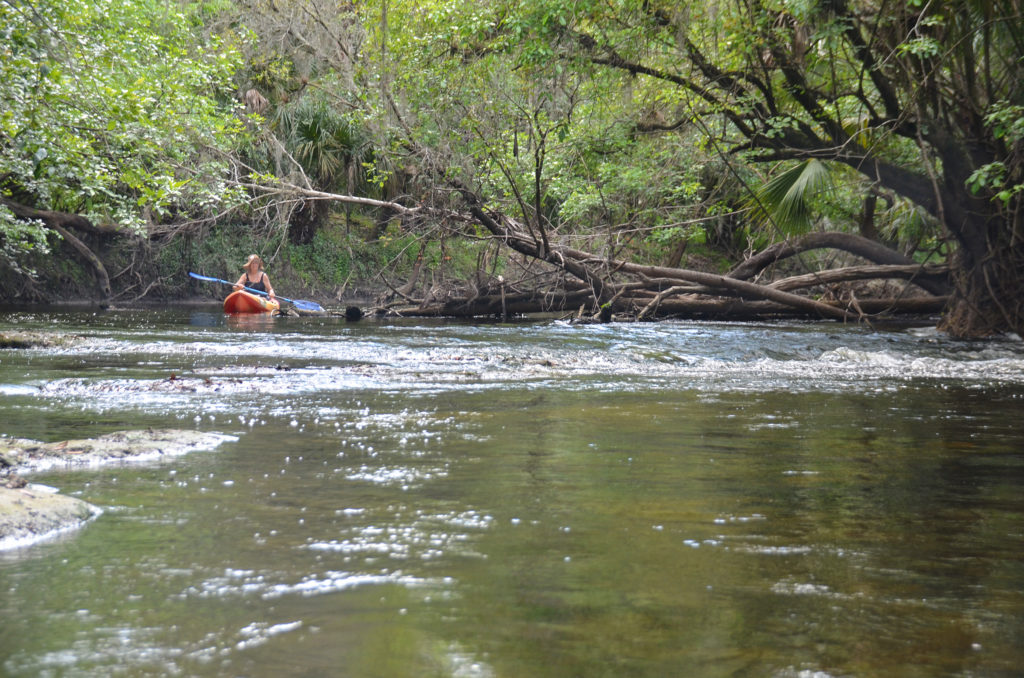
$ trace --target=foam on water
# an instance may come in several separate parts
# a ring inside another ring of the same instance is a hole
[[[3,393],[23,398],[81,402],[86,409],[103,411],[123,406],[165,410],[194,410],[196,402],[260,396],[293,398],[305,394],[370,389],[437,393],[500,388],[543,388],[549,385],[581,390],[622,391],[656,388],[684,388],[699,391],[731,392],[784,390],[827,392],[900,388],[919,380],[937,380],[966,387],[1024,383],[1024,345],[1017,339],[959,344],[929,331],[875,332],[831,325],[749,326],[672,323],[574,327],[559,322],[510,328],[452,326],[384,328],[370,337],[320,333],[250,334],[208,332],[182,335],[180,343],[139,333],[128,338],[93,337],[49,352],[88,363],[134,365],[133,374],[117,375],[128,370],[79,369],[80,374],[0,386]]]
[[[319,574],[309,574],[296,581],[271,583],[271,575],[252,571],[226,570],[222,575],[209,577],[197,585],[188,587],[179,597],[183,599],[198,598],[215,598],[235,596],[255,596],[267,600],[290,595],[311,596],[322,595],[370,585],[396,584],[408,587],[417,587],[430,583],[426,579],[397,572],[382,571],[377,573],[338,571],[329,571]]]

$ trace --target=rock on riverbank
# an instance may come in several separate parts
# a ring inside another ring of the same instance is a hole
[[[142,461],[183,454],[191,451],[212,449],[235,437],[222,434],[170,429],[158,430],[148,429],[141,431],[122,431],[84,440],[70,440],[48,443],[18,438],[0,438],[0,550],[24,545],[47,537],[54,533],[76,527],[100,513],[100,509],[84,501],[40,489],[20,481],[19,474],[62,467],[73,468],[132,461]]]
[[[16,489],[0,488],[0,550],[8,549],[30,544],[60,532],[75,528],[101,513],[101,509],[79,499],[62,495],[36,486],[29,486]]]
[[[79,337],[35,332],[13,331],[0,331],[0,349],[4,348],[17,349],[42,348],[71,345],[80,339]]]

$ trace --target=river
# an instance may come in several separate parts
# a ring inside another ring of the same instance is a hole
[[[145,427],[196,429],[230,436],[222,446],[160,461],[31,474],[29,479],[98,505],[104,513],[79,530],[30,546],[0,552],[0,676],[478,677],[482,678],[726,676],[1012,676],[1024,666],[1024,347],[1018,339],[960,343],[921,327],[870,328],[828,323],[730,324],[677,322],[577,326],[549,319],[498,323],[322,318],[228,318],[208,306],[154,310],[5,312],[0,327],[63,334],[67,344],[47,349],[0,350],[0,434],[53,441]]]

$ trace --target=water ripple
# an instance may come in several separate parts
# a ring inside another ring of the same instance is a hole
[[[703,392],[835,392],[898,390],[926,380],[970,388],[1024,384],[1024,343],[1011,339],[977,342],[956,342],[930,331],[877,332],[828,324],[748,325],[665,323],[580,326],[551,322],[502,327],[449,324],[373,326],[360,334],[338,328],[311,326],[295,332],[245,333],[224,328],[158,333],[141,326],[120,334],[105,330],[58,348],[28,350],[18,354],[36,362],[42,355],[56,364],[48,375],[45,369],[23,383],[6,376],[0,391],[22,403],[56,401],[96,412],[132,408],[192,415],[198,409],[208,413],[237,410],[248,417],[254,397],[281,403],[283,416],[290,416],[289,400],[322,393],[374,391],[424,395],[505,389],[639,392],[664,389]]]
[[[272,599],[294,594],[305,596],[321,595],[368,585],[397,584],[408,587],[423,586],[430,582],[426,579],[397,572],[382,571],[374,574],[342,571],[330,571],[320,574],[309,574],[294,582],[269,583],[267,574],[249,570],[229,570],[220,575],[211,577],[184,590],[180,596],[182,599],[197,598],[216,598],[254,595],[264,599]]]

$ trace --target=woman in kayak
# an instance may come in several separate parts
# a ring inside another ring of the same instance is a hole
[[[252,254],[247,259],[243,267],[244,271],[234,286],[234,290],[239,290],[243,287],[259,291],[266,292],[271,301],[275,301],[275,293],[268,277],[263,270],[263,263],[260,257],[256,254]]]

